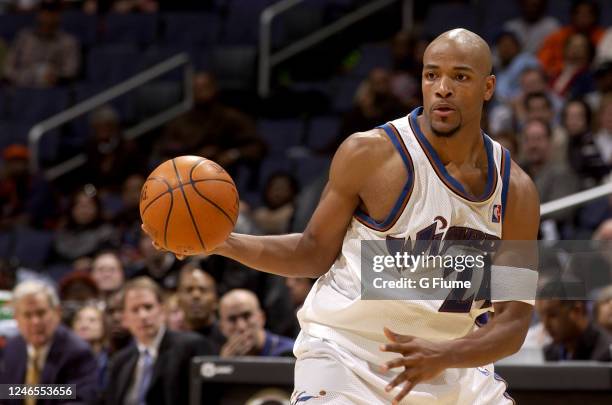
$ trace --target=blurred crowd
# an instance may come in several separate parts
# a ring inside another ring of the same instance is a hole
[[[0,383],[38,383],[76,383],[84,401],[143,403],[186,403],[189,359],[196,355],[216,354],[226,357],[248,355],[289,356],[299,327],[295,316],[314,281],[307,279],[287,279],[257,272],[224,258],[200,256],[181,262],[169,253],[155,250],[140,227],[139,193],[148,173],[158,164],[173,156],[195,154],[215,160],[237,179],[249,174],[240,188],[259,195],[251,201],[242,201],[236,231],[255,234],[278,234],[303,230],[325,184],[326,173],[321,173],[308,184],[301,184],[290,170],[267,170],[271,145],[260,132],[251,113],[224,102],[214,73],[202,70],[193,77],[193,107],[164,126],[148,144],[125,138],[122,117],[113,105],[102,106],[87,116],[86,163],[61,184],[30,171],[30,150],[22,144],[10,144],[1,151],[0,192],[0,245],[7,256],[0,259],[0,290],[12,291],[14,314],[0,321],[3,358]],[[612,27],[600,26],[597,2],[574,1],[567,26],[546,14],[546,0],[518,0],[522,16],[505,23],[491,45],[497,86],[494,98],[487,106],[482,129],[510,150],[513,157],[534,180],[543,203],[609,182],[612,165]],[[17,0],[1,2],[6,13],[36,12],[36,25],[20,32],[11,44],[0,43],[0,63],[6,85],[47,88],[71,83],[78,76],[83,56],[77,38],[59,29],[62,10],[76,8],[90,14],[210,10],[214,1],[69,1]],[[399,32],[385,43],[392,58],[389,66],[373,68],[360,80],[348,109],[337,115],[337,129],[307,155],[328,159],[350,133],[366,130],[406,114],[421,103],[421,63],[424,50],[431,39],[415,32]],[[587,359],[610,361],[612,322],[612,287],[603,284],[592,301],[538,300],[536,317],[524,349],[538,351],[546,360]],[[612,197],[606,196],[581,207],[559,211],[541,223],[540,239],[612,241]],[[39,267],[29,265],[17,255],[24,228],[51,236],[47,244],[29,240],[22,256],[35,255],[38,248],[48,250]]]

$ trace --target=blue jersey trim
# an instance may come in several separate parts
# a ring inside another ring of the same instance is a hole
[[[502,192],[501,199],[502,209],[502,224],[505,217],[506,209],[506,205],[509,188],[509,182],[511,167],[511,158],[509,150],[503,147],[503,156],[504,160],[503,167],[502,172],[503,170],[502,181]]]
[[[435,171],[439,176],[453,191],[469,201],[476,202],[486,201],[492,195],[497,177],[495,165],[492,141],[486,134],[482,133],[483,140],[487,156],[487,181],[485,189],[482,195],[478,197],[473,195],[465,190],[462,184],[449,174],[436,151],[423,133],[418,124],[417,118],[423,111],[423,107],[419,107],[410,112],[410,121],[420,143],[423,147],[425,153],[434,167]]]
[[[408,151],[401,138],[396,128],[392,124],[388,123],[376,128],[382,128],[390,139],[396,149],[400,155],[403,161],[407,171],[408,178],[391,212],[383,222],[378,222],[372,218],[360,209],[355,212],[355,217],[366,225],[378,231],[387,231],[396,222],[404,208],[411,193],[414,181],[414,167]]]

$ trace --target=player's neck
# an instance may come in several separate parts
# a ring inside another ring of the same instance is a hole
[[[457,165],[468,164],[472,164],[476,165],[481,159],[484,149],[484,143],[482,138],[480,125],[465,126],[456,133],[449,137],[439,136],[435,135],[423,116],[419,116],[418,123],[421,129],[427,139],[433,147],[440,158],[445,165],[450,162],[456,163]]]

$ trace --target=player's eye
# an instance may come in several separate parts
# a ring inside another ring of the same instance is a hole
[[[425,74],[425,78],[428,80],[434,80],[436,76],[435,73],[431,72],[426,72]]]
[[[459,81],[464,81],[468,79],[468,76],[464,74],[460,73],[456,75],[456,79]]]

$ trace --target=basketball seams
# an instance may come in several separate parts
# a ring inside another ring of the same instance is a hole
[[[192,167],[189,173],[189,181],[194,191],[203,199],[207,202],[212,205],[220,211],[228,220],[234,228],[235,223],[227,212],[221,207],[213,201],[205,196],[197,189],[195,185],[196,183],[193,179],[193,173],[198,166],[198,165],[203,162],[199,162],[199,163],[193,166]],[[232,181],[231,184],[235,187],[234,183]]]
[[[143,217],[148,207],[156,201],[162,196],[168,193],[170,194],[170,206],[165,220],[164,229],[164,247],[167,247],[167,232],[169,221],[173,206],[173,201],[174,199],[172,191],[172,187],[166,179],[162,178],[154,177],[156,178],[151,178],[146,180],[157,180],[163,182],[167,186],[168,190],[162,193],[158,196],[149,204],[144,208],[140,216]]]
[[[185,203],[197,236],[200,243],[203,249],[206,250],[206,248],[201,236],[189,204],[184,188],[180,174],[176,165],[175,159],[172,159],[172,164],[176,174],[180,189],[184,198]]]

